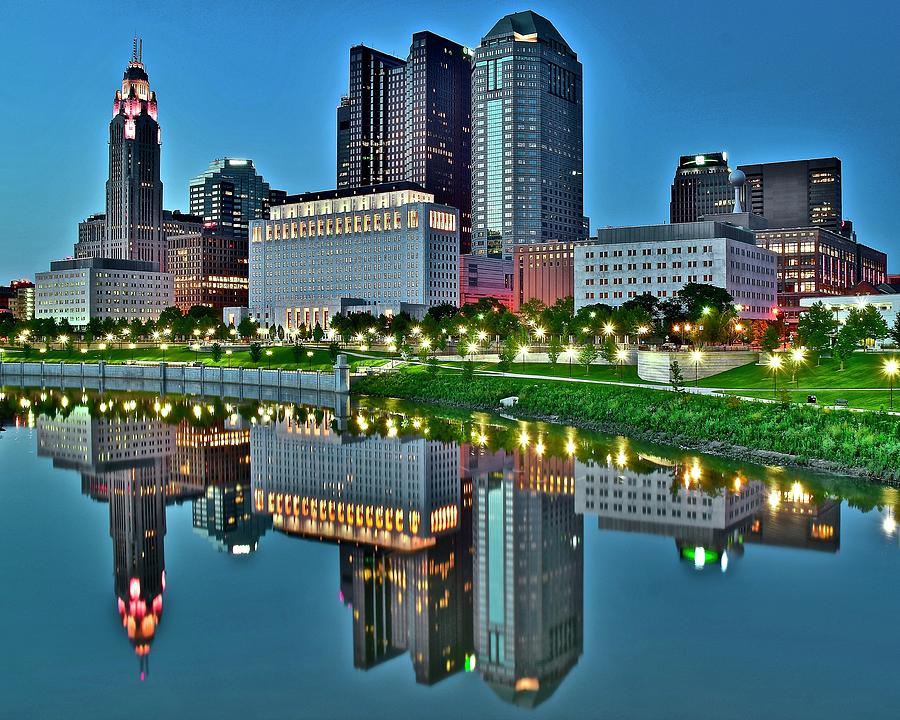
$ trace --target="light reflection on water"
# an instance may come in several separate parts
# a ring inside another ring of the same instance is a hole
[[[399,403],[312,407],[284,404],[50,390],[7,390],[0,398],[0,415],[10,427],[33,430],[38,455],[81,476],[81,494],[108,506],[114,592],[121,637],[131,645],[139,680],[149,680],[149,661],[168,612],[165,545],[168,508],[189,503],[192,526],[216,550],[252,562],[274,535],[338,546],[339,598],[352,620],[352,666],[370,671],[407,654],[417,683],[428,686],[460,673],[476,673],[504,704],[534,709],[566,690],[566,680],[585,652],[585,521],[599,531],[671,538],[671,560],[693,573],[729,575],[762,545],[832,555],[840,551],[842,508],[847,504],[867,514],[887,541],[896,542],[898,495],[894,490],[852,480],[757,467],[535,423],[511,422],[480,413],[439,414]],[[191,613],[190,603],[181,602],[178,613]]]

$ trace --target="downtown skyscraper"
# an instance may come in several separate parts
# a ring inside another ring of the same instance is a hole
[[[257,171],[251,159],[226,157],[212,161],[206,171],[192,178],[190,182],[190,213],[202,218],[204,228],[224,237],[236,237],[246,240],[249,236],[249,223],[252,220],[269,218],[269,207],[273,204],[281,204],[286,196],[285,191],[273,190]]]
[[[510,258],[514,245],[546,241],[572,242],[584,238],[583,195],[583,107],[582,66],[576,54],[549,20],[531,11],[506,15],[485,35],[475,52],[472,80],[472,252],[478,254],[502,254]]]
[[[109,174],[106,186],[106,211],[102,255],[108,258],[156,262],[162,271],[166,270],[167,242],[162,228],[163,210],[163,187],[160,177],[161,133],[157,117],[157,101],[142,60],[142,48],[139,40],[135,39],[132,56],[123,76],[121,89],[116,91],[109,128]]]
[[[424,31],[413,34],[408,58],[404,60],[361,45],[350,49],[349,95],[337,107],[337,188],[351,188],[405,181],[416,183],[435,196],[435,202],[449,205],[460,210],[460,239],[463,251],[468,249],[471,231],[471,60],[466,47],[430,32]]]

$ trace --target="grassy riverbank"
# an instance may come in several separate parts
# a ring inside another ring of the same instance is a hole
[[[758,403],[714,396],[682,395],[660,391],[597,385],[572,385],[553,382],[476,376],[468,378],[461,373],[447,372],[431,375],[423,371],[408,370],[363,378],[354,383],[354,392],[382,397],[394,397],[488,410],[497,408],[502,398],[516,394],[520,400],[513,413],[525,417],[553,417],[564,423],[599,430],[641,435],[662,442],[700,447],[715,452],[738,448],[783,454],[799,464],[821,460],[835,470],[843,468],[890,480],[900,479],[900,419],[879,413],[851,413],[804,406]],[[759,463],[768,460],[761,454]]]

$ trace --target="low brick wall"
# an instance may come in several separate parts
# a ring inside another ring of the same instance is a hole
[[[653,382],[666,383],[670,382],[670,364],[677,360],[687,385],[696,377],[705,378],[713,376],[734,368],[757,363],[759,359],[759,352],[743,351],[704,352],[700,363],[696,368],[690,352],[672,352],[638,351],[637,368],[638,376],[643,380]]]

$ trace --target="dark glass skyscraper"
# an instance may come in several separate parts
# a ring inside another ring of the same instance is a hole
[[[349,124],[349,165],[346,179],[342,185],[339,177],[338,188],[368,186],[403,179],[390,172],[390,167],[397,173],[402,162],[390,157],[402,157],[402,115],[398,107],[405,102],[405,63],[402,59],[360,45],[350,48]],[[340,134],[337,147],[341,147]]]
[[[460,209],[460,239],[463,252],[468,250],[471,234],[471,60],[464,46],[424,30],[413,35],[410,51],[406,61],[363,46],[350,48],[350,91],[337,108],[337,187],[341,188],[402,181],[413,181],[435,195],[435,201]]]
[[[575,53],[549,20],[529,10],[505,16],[485,35],[475,52],[472,82],[472,167],[473,253],[510,255],[515,244],[554,240],[572,242],[583,238],[583,131],[582,66]]]
[[[764,217],[769,221],[770,228],[792,228],[821,227],[843,234],[842,217],[841,161],[836,157],[738,166],[746,175],[747,210]]]
[[[681,156],[671,189],[670,222],[674,223],[697,222],[703,215],[726,213],[731,212],[734,206],[734,190],[728,180],[730,172],[725,151],[705,154]]]
[[[166,268],[167,242],[162,230],[163,186],[160,177],[160,127],[157,121],[157,102],[155,93],[150,88],[149,79],[142,61],[142,48],[135,38],[132,57],[124,73],[121,89],[116,91],[109,131],[109,178],[106,184],[106,216],[102,253],[104,257],[156,262],[164,272]]]
[[[225,157],[213,160],[206,171],[192,178],[190,182],[190,213],[202,217],[204,228],[215,231],[218,236],[249,239],[249,221],[257,219],[267,219],[270,205],[280,203],[286,195],[283,191],[271,190],[269,184],[257,172],[251,159]]]

